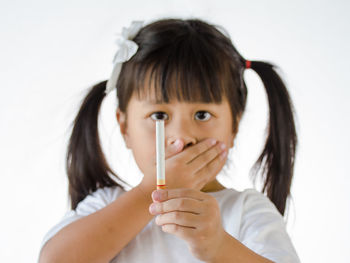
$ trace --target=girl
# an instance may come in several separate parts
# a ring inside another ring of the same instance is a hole
[[[142,27],[142,22],[134,22],[130,28],[125,28],[118,43],[120,48],[115,58],[115,65],[111,78],[92,87],[83,102],[75,121],[67,152],[67,169],[71,209],[58,224],[49,231],[43,241],[39,262],[281,262],[300,262],[286,231],[283,216],[291,186],[296,146],[296,134],[293,117],[292,104],[285,86],[270,63],[245,60],[236,50],[224,30],[200,20],[163,19]],[[243,77],[246,67],[255,70],[262,80],[268,96],[269,106],[269,129],[266,144],[255,166],[257,172],[262,167],[264,185],[262,190],[267,196],[250,188],[241,192],[223,187],[216,179],[227,159],[227,151],[234,146],[234,140],[246,105],[247,89]],[[103,155],[99,141],[97,120],[100,106],[105,95],[115,87],[117,91],[117,102],[116,117],[127,148],[131,149],[136,162],[144,176],[140,184],[128,191],[123,190],[123,181],[110,169]],[[156,180],[155,124],[160,119],[165,121],[166,174],[168,190],[155,190]]]

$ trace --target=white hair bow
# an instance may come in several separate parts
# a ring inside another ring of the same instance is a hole
[[[107,94],[116,87],[116,85],[121,68],[123,62],[127,61],[136,53],[138,49],[138,45],[132,40],[143,26],[143,21],[132,21],[132,22],[129,28],[123,27],[122,34],[118,35],[120,36],[117,40],[117,44],[119,47],[118,51],[117,51],[113,60],[114,66],[111,76],[107,82],[106,87],[105,93]]]

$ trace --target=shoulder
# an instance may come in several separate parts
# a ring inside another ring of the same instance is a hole
[[[251,215],[263,213],[270,213],[274,214],[278,216],[282,216],[281,215],[275,206],[269,198],[262,193],[254,189],[247,189],[242,192],[241,193],[241,199],[244,209],[244,214],[249,215]]]
[[[242,191],[238,191],[234,189],[227,188],[217,192],[210,193],[217,201],[220,208],[221,213],[225,222],[228,221],[228,227],[230,224],[229,222],[233,220],[236,224],[234,226],[230,226],[233,229],[231,230],[237,237],[249,227],[256,225],[261,222],[261,216],[267,216],[264,218],[274,219],[283,222],[283,218],[282,217],[272,202],[263,194],[254,189],[247,189]],[[265,223],[269,223],[266,220]]]
[[[234,189],[228,188],[217,192],[209,193],[215,197],[220,204],[220,206],[226,206],[238,208],[243,214],[250,213],[258,213],[264,210],[268,210],[278,214],[280,214],[272,202],[263,194],[254,189],[247,189],[243,191],[238,191]]]
[[[87,215],[100,209],[104,207],[110,203],[116,200],[119,196],[125,192],[126,191],[119,186],[114,186],[112,187],[105,187],[97,189],[96,191],[86,196],[77,206],[75,210],[76,213],[80,215]]]
[[[279,235],[279,233],[285,232],[286,225],[284,219],[270,199],[263,194],[259,192],[254,189],[245,189],[241,194],[240,198],[240,202],[242,206],[241,217],[240,238],[243,240],[250,240],[253,236],[253,232],[254,234],[261,233],[265,233],[271,235]]]

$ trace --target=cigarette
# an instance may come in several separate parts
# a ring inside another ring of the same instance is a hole
[[[165,161],[164,134],[164,121],[162,120],[158,120],[160,121],[156,121],[156,156],[157,162],[156,160],[157,168],[157,189],[164,189],[166,188],[165,175]]]

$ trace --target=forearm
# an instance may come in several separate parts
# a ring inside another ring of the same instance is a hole
[[[148,208],[152,201],[150,194],[148,199],[136,186],[135,188],[121,195],[116,201],[96,212],[80,219],[72,223],[65,227],[49,240],[42,250],[40,257],[40,262],[108,262],[128,244],[147,224],[153,217],[149,213]]]
[[[209,263],[224,262],[247,263],[269,263],[273,262],[257,254],[244,245],[226,232],[225,231],[224,245],[220,247],[220,251],[218,251],[217,256],[214,260]]]

